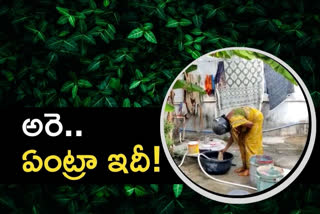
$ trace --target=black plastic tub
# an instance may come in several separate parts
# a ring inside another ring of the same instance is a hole
[[[213,174],[218,175],[227,173],[231,167],[232,163],[232,159],[234,158],[232,154],[228,152],[224,152],[223,157],[225,158],[222,160],[217,160],[219,152],[217,151],[208,151],[206,152],[201,153],[205,155],[211,159],[208,159],[202,156],[200,156],[200,160],[201,164],[205,171],[209,174]]]

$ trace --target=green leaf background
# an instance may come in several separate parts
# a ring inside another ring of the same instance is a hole
[[[34,1],[13,0],[0,3],[0,102],[2,107],[20,106],[35,107],[160,107],[170,85],[178,73],[200,55],[222,48],[239,46],[257,48],[275,55],[290,65],[305,82],[314,100],[316,106],[320,106],[319,64],[320,30],[319,2],[293,1],[244,1],[234,0],[198,1],[184,0],[180,1],[158,0],[117,1],[113,0],[62,0],[52,1],[48,0]],[[319,213],[320,186],[315,184],[300,184],[296,182],[287,189],[270,199],[257,203],[245,205],[229,205],[216,202],[201,196],[184,185],[170,184],[125,184],[83,184],[61,185],[34,184],[30,185],[14,184],[0,184],[0,213],[241,213],[253,211],[259,213]],[[136,29],[140,29],[138,35],[133,35]]]
[[[56,1],[42,0],[38,3],[27,2],[20,0],[15,0],[0,6],[1,37],[0,58],[0,101],[4,106],[65,107],[111,107],[127,105],[129,99],[132,107],[160,106],[169,86],[178,73],[193,60],[206,53],[225,47],[243,46],[265,50],[287,62],[304,80],[314,99],[318,100],[320,78],[317,74],[319,57],[317,51],[320,43],[319,22],[319,3],[311,4],[298,0],[291,4],[287,1],[270,3],[266,2],[220,0],[213,3],[209,1],[196,2],[187,0],[177,2],[160,0],[115,1],[79,0],[72,1],[60,0]],[[76,84],[81,79],[89,80],[91,87],[75,87],[72,93],[65,93],[63,88],[65,83],[69,81]],[[273,67],[292,81],[282,66],[275,63]],[[144,78],[135,76],[138,69]],[[38,90],[37,97],[30,88]]]

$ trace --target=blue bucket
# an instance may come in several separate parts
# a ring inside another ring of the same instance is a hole
[[[274,166],[269,165],[267,166],[261,166],[257,168],[256,176],[257,188],[258,191],[261,191],[269,188],[281,180],[284,176],[284,171],[282,168]]]

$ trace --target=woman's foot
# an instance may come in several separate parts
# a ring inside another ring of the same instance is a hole
[[[249,176],[250,172],[249,174],[249,169],[246,169],[241,172],[237,174],[240,176]]]
[[[239,173],[244,171],[247,170],[243,167],[239,168],[234,170],[235,173]]]

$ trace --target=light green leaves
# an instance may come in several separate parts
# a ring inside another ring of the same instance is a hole
[[[178,21],[174,19],[169,19],[169,20],[166,25],[166,27],[171,28],[175,28],[179,26],[179,21]]]
[[[78,89],[78,85],[74,85],[72,89],[72,97],[74,100],[77,95]]]
[[[93,32],[93,35],[99,35],[102,40],[106,43],[108,44],[111,41],[109,40],[114,40],[115,38],[116,29],[115,28],[113,24],[107,23],[102,24],[107,26],[107,28],[97,27],[95,28],[96,32]]]
[[[81,88],[88,88],[92,87],[92,85],[89,81],[84,79],[80,79],[79,81],[78,79],[78,86]]]
[[[65,8],[60,7],[56,7],[56,8],[58,11],[59,12],[63,15],[68,16],[69,14],[69,10]]]
[[[101,62],[99,61],[93,61],[88,67],[88,71],[94,71],[98,69],[99,69],[100,65]]]
[[[134,192],[136,196],[139,197],[147,195],[148,193],[144,187],[139,185],[135,186],[131,185],[125,185],[124,188],[125,193],[127,196],[131,196]]]
[[[75,27],[75,17],[73,16],[69,16],[68,19],[69,22],[72,27]]]
[[[146,40],[152,43],[157,44],[157,41],[155,35],[154,36],[153,32],[149,31],[147,31],[144,33],[144,38],[145,36]]]
[[[185,34],[184,36],[185,40],[184,44],[183,44],[187,52],[195,59],[197,59],[201,55],[199,51],[201,51],[202,48],[201,43],[206,37],[207,36],[199,36],[194,38],[190,35],[189,34]]]
[[[186,50],[192,57],[192,58],[196,59],[200,57],[201,55],[199,51],[197,50],[195,50],[191,48],[187,47]]]
[[[72,87],[73,89],[74,84],[75,86],[74,82],[70,81],[66,81],[68,82],[65,82],[61,88],[61,92],[67,92],[71,90]]]
[[[77,98],[78,94],[79,87],[80,88],[91,88],[92,86],[92,85],[88,80],[82,79],[80,79],[76,82],[69,81],[65,82],[61,88],[61,92],[67,92],[71,91],[72,98],[75,99]]]
[[[129,89],[133,89],[137,87],[137,85],[138,87],[141,82],[140,80],[136,80],[132,82],[129,88]]]
[[[180,21],[170,18],[167,23],[166,26],[166,27],[171,28],[176,28],[180,26],[183,27],[191,25],[193,23],[190,20],[183,18],[179,20]]]
[[[129,108],[131,106],[130,99],[129,98],[125,98],[123,101],[122,107]]]
[[[116,78],[111,78],[109,82],[109,87],[117,91],[120,91],[121,88],[120,79]]]
[[[145,23],[143,27],[140,27],[133,30],[129,33],[128,38],[131,39],[136,39],[141,37],[144,36],[147,41],[151,43],[157,44],[157,42],[156,38],[154,34],[151,30],[153,28],[153,24],[151,23]]]
[[[129,39],[134,39],[142,37],[144,33],[143,29],[139,28],[135,28],[137,29],[132,30],[128,36]]]
[[[195,64],[190,65],[186,70],[186,73],[192,72],[192,71],[196,70],[198,66]]]
[[[166,103],[165,110],[165,112],[173,112],[175,110],[174,106],[170,105],[171,104]]]
[[[61,24],[66,24],[67,20],[71,26],[74,27],[75,27],[75,23],[76,21],[75,16],[74,16],[70,14],[68,9],[67,8],[57,7],[56,8],[60,14],[64,15],[63,16],[59,18],[58,23]]]
[[[41,31],[32,26],[25,26],[25,28],[34,34],[34,37],[33,42],[35,42],[35,43],[40,40],[41,41],[45,42],[46,37],[45,36]]]
[[[202,94],[206,93],[205,92],[203,88],[195,84],[190,83],[185,81],[186,80],[177,80],[174,85],[173,88],[174,89],[179,89],[181,88],[189,92],[198,92]]]
[[[181,195],[183,188],[183,184],[173,184],[173,190],[175,197],[176,198],[177,198]]]
[[[110,0],[103,0],[103,3],[104,7],[108,7],[110,3]]]

